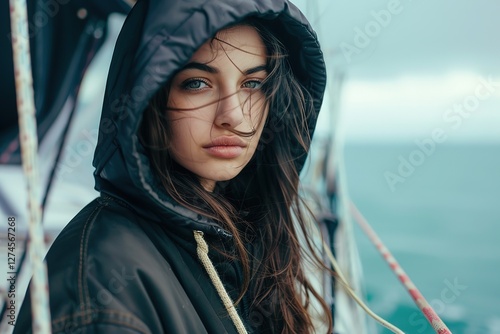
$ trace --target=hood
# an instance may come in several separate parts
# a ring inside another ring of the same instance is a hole
[[[210,233],[223,233],[218,225],[175,203],[155,180],[144,149],[140,143],[137,133],[141,123],[143,112],[152,96],[189,60],[194,52],[220,29],[250,17],[273,21],[273,29],[287,48],[291,65],[297,77],[313,96],[316,114],[310,116],[309,125],[312,134],[321,104],[326,82],[326,69],[316,35],[301,12],[291,3],[285,0],[139,0],[129,14],[118,38],[110,67],[102,112],[98,142],[94,158],[96,190],[118,197],[127,202],[140,214],[156,221],[164,221],[167,214],[171,222]],[[296,165],[299,171],[304,163],[305,157],[299,157]]]

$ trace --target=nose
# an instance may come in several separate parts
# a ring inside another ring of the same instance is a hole
[[[223,128],[235,128],[242,123],[244,119],[243,106],[239,96],[238,92],[234,92],[236,93],[229,94],[219,100],[217,107],[215,122],[216,125]]]

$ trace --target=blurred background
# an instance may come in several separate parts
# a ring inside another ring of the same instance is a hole
[[[345,173],[342,191],[361,211],[423,294],[454,334],[500,334],[500,184],[500,45],[498,41],[500,2],[489,0],[470,1],[464,0],[421,1],[367,0],[348,1],[344,0],[295,1],[313,22],[323,46],[329,71],[329,88],[317,137],[328,137],[334,132],[336,162]],[[369,304],[375,311],[395,324],[407,333],[435,333],[361,229],[354,227],[363,269],[362,281]],[[370,333],[391,333],[378,325],[370,327]]]
[[[499,60],[500,2],[495,0],[383,0],[295,0],[297,4],[312,22],[322,43],[328,68],[328,88],[315,140],[333,142],[333,157],[337,171],[339,188],[345,201],[354,202],[430,303],[455,334],[500,334],[500,65]],[[68,93],[59,101],[66,101],[63,108],[55,103],[46,102],[47,123],[61,122],[40,141],[41,171],[44,184],[52,183],[44,218],[48,242],[86,204],[96,196],[91,165],[107,71],[115,40],[130,2],[119,0],[104,2],[88,0],[70,2],[59,7],[33,7],[32,12],[45,13],[48,21],[32,30],[35,47],[46,47],[47,37],[55,32],[61,35],[57,40],[73,41],[70,49],[82,48],[81,55],[91,55],[87,64],[55,45],[57,52],[43,59],[56,69],[65,61],[73,70],[68,77],[86,70],[81,84],[73,82],[67,85],[78,97]],[[363,270],[362,282],[365,296],[373,310],[408,333],[434,333],[395,276],[341,205],[338,212],[353,227]],[[7,143],[0,156],[0,208],[5,215],[16,216],[20,231],[26,230],[26,193],[22,170],[18,164],[12,142],[2,139],[9,135],[6,127],[1,131],[2,143]],[[390,332],[371,322],[368,333],[385,334]],[[47,75],[49,84],[65,78],[61,76]],[[0,21],[0,28],[10,31],[7,19]],[[66,29],[68,22],[75,24],[74,36]],[[72,119],[66,134],[61,133],[68,119]],[[2,87],[2,100],[12,96]],[[42,88],[43,75],[34,80]],[[40,6],[44,1],[34,0],[28,2]],[[7,14],[5,2],[0,13]],[[26,277],[17,284],[28,283]],[[59,146],[63,137],[66,145]]]

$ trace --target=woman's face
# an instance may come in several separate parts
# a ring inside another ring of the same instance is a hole
[[[207,191],[213,191],[217,181],[229,180],[237,176],[251,159],[257,147],[268,112],[261,83],[266,77],[266,48],[255,28],[243,25],[223,30],[217,34],[217,38],[202,45],[192,57],[187,65],[172,79],[169,92],[167,116],[171,126],[170,153],[175,161],[198,176],[201,184]],[[239,136],[237,132],[249,133],[255,131],[253,136]]]

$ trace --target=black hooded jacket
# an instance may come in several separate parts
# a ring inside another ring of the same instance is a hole
[[[207,238],[228,241],[233,237],[218,224],[175,203],[155,180],[146,153],[137,136],[142,114],[150,99],[190,58],[197,49],[220,29],[249,17],[257,17],[268,21],[288,50],[290,63],[296,76],[313,97],[316,114],[310,115],[309,126],[312,134],[321,103],[326,81],[325,65],[316,36],[304,17],[294,5],[286,0],[139,0],[128,16],[118,39],[109,72],[97,147],[94,158],[96,188],[102,195],[83,209],[64,229],[53,244],[47,256],[52,324],[53,333],[238,333],[197,255],[193,231],[202,231]],[[225,261],[214,252],[209,253],[232,299],[237,297],[242,280],[241,268],[233,262]],[[272,316],[264,309],[249,311],[249,299],[245,298],[236,308],[249,333],[270,332],[264,324]],[[29,291],[18,317],[14,333],[30,333],[31,319]],[[301,169],[305,159],[297,143],[289,142],[297,147],[297,170]]]

